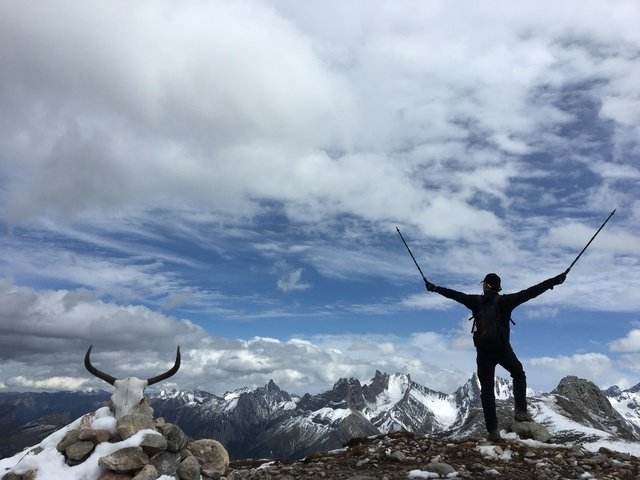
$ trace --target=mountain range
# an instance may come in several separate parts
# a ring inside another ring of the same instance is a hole
[[[447,394],[430,389],[412,380],[409,374],[388,374],[377,371],[369,382],[361,383],[357,378],[339,379],[330,390],[317,394],[293,395],[279,388],[273,381],[256,389],[244,388],[218,395],[203,391],[161,390],[147,393],[156,415],[179,425],[190,436],[196,438],[215,438],[222,442],[234,458],[300,458],[316,452],[339,448],[352,438],[402,431],[455,439],[485,436],[478,380],[475,374],[453,393]],[[625,390],[615,387],[603,391],[590,381],[566,376],[551,393],[529,394],[529,406],[534,419],[548,427],[557,442],[577,442],[596,449],[600,446],[640,453],[640,384]],[[4,433],[0,439],[0,458],[11,455],[25,447],[38,443],[42,438],[86,412],[94,410],[109,400],[109,392],[16,393],[0,393],[0,428]],[[499,423],[503,428],[510,423],[513,413],[510,381],[498,377],[495,383]]]

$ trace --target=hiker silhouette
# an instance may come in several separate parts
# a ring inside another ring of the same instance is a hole
[[[482,406],[487,430],[491,441],[500,440],[496,412],[494,386],[495,366],[500,365],[508,371],[513,379],[513,389],[515,408],[514,417],[516,421],[533,421],[527,412],[526,393],[526,376],[522,365],[514,352],[510,343],[510,333],[511,313],[515,308],[564,282],[566,278],[565,272],[519,292],[501,295],[501,278],[495,273],[488,273],[482,282],[483,286],[483,295],[467,294],[444,287],[437,286],[425,279],[426,291],[434,292],[461,303],[472,312],[474,320],[472,330],[474,343],[477,353],[477,374],[480,382]]]

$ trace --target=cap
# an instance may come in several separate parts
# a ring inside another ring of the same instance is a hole
[[[493,290],[497,291],[501,291],[501,280],[499,276],[495,273],[488,273],[485,277],[483,281],[483,283],[485,283]]]

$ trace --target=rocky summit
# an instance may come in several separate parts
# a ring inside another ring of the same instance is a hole
[[[228,480],[280,479],[284,480],[305,479],[379,480],[445,478],[475,479],[542,480],[583,479],[637,480],[640,476],[640,458],[601,447],[596,453],[575,445],[546,444],[530,440],[521,440],[514,434],[506,434],[503,440],[494,444],[482,441],[464,440],[455,441],[403,432],[351,440],[344,448],[325,453],[312,455],[296,462],[262,461],[244,461],[232,462]]]

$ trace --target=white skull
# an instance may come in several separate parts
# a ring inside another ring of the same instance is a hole
[[[181,362],[180,347],[177,347],[175,363],[172,368],[161,374],[145,380],[134,377],[129,377],[122,379],[118,379],[98,369],[92,365],[90,357],[92,346],[90,346],[85,355],[84,363],[87,370],[92,374],[108,383],[114,387],[114,393],[112,394],[111,399],[115,412],[116,418],[120,418],[133,412],[135,408],[143,402],[144,398],[144,391],[147,386],[155,384],[164,380],[172,376],[179,370]]]
[[[115,415],[116,419],[129,414],[144,400],[144,390],[148,384],[148,380],[144,380],[134,377],[115,380],[114,385],[114,391],[111,398],[115,411]]]

